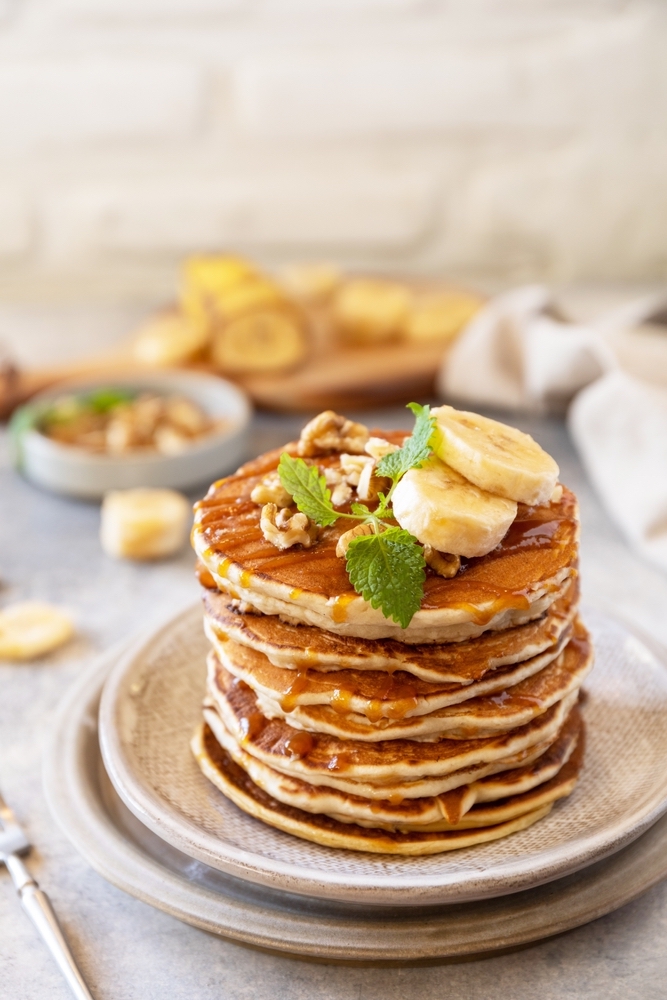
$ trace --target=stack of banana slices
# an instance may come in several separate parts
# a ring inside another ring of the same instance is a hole
[[[241,809],[276,828],[326,846],[388,854],[425,855],[487,842],[526,828],[542,818],[575,787],[585,748],[578,696],[593,659],[589,637],[578,615],[578,516],[575,496],[558,483],[558,465],[528,435],[485,418],[443,407],[436,411],[437,435],[431,458],[402,477],[393,495],[394,518],[423,544],[428,564],[422,604],[405,629],[357,594],[350,583],[340,540],[351,525],[343,519],[321,530],[298,513],[275,471],[283,450],[321,468],[340,511],[361,500],[372,507],[374,492],[384,487],[374,472],[378,456],[401,444],[406,434],[374,432],[328,411],[306,425],[299,441],[266,454],[214,485],[197,507],[193,536],[204,593],[205,629],[211,643],[203,722],[191,744],[203,773]]]

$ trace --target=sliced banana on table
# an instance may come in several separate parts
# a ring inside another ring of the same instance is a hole
[[[197,325],[179,311],[171,310],[157,315],[142,326],[136,333],[132,348],[135,358],[142,363],[155,366],[174,366],[190,360],[205,347],[209,339],[208,331],[202,327]]]
[[[104,551],[113,557],[140,560],[149,560],[161,558],[174,554],[185,546],[192,517],[190,503],[182,494],[170,489],[129,489],[121,491],[113,491],[105,495],[102,505],[100,538]]]
[[[418,297],[412,307],[405,323],[405,334],[408,339],[420,343],[442,342],[446,343],[455,337],[463,327],[481,307],[482,303],[480,299],[467,293],[452,291],[425,293]]]
[[[498,496],[531,505],[549,504],[557,483],[559,472],[558,464],[527,434],[494,420],[473,413],[457,410],[447,405],[432,410],[437,422],[438,434],[434,449],[440,459],[476,486]]]
[[[352,342],[362,344],[380,343],[399,335],[409,311],[413,296],[407,287],[398,283],[380,279],[353,279],[345,282],[336,294],[333,305],[334,320],[346,338]]]
[[[237,374],[281,371],[293,367],[304,358],[307,350],[306,338],[300,322],[289,313],[276,310],[264,310],[243,316],[224,325],[214,336],[211,352],[212,363],[223,373]]]
[[[74,635],[74,628],[71,618],[63,611],[46,603],[36,602],[21,602],[7,607],[0,611],[0,659],[13,660],[30,660],[44,655],[68,641]]]
[[[398,523],[412,534],[424,545],[429,545],[437,551],[470,558],[485,555],[500,542],[513,522],[517,512],[517,502],[481,490],[433,455],[421,467],[409,470],[399,482],[393,495],[393,512]]]

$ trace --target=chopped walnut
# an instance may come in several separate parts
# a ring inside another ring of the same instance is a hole
[[[331,493],[331,501],[334,507],[340,507],[346,504],[351,500],[352,494],[352,487],[344,482],[342,482],[335,486]]]
[[[373,466],[373,460],[365,455],[342,453],[340,461],[340,469],[345,478],[346,482],[353,486],[358,486],[359,480],[362,472],[366,466]]]
[[[350,542],[355,538],[372,534],[374,530],[372,525],[368,524],[360,524],[340,535],[336,548],[336,556],[343,559],[346,555]]]
[[[385,456],[399,450],[399,446],[388,441],[382,438],[374,437],[370,437],[365,446],[366,453],[371,456],[374,460],[378,461]]]
[[[378,476],[375,471],[376,467],[375,462],[371,461],[364,468],[361,473],[357,487],[357,491],[358,497],[362,500],[372,500],[377,498],[379,492],[385,492],[389,487],[389,480],[385,477]]]
[[[331,500],[334,507],[339,507],[349,502],[352,496],[352,490],[346,477],[345,478],[339,468],[331,467],[327,467],[322,470],[327,484],[331,489]]]
[[[424,547],[424,555],[427,565],[443,578],[453,578],[458,572],[460,568],[460,556],[447,553],[443,553],[426,544]]]
[[[261,483],[254,487],[251,493],[251,500],[256,503],[262,505],[269,503],[273,503],[279,508],[285,508],[291,506],[293,499],[292,497],[283,486],[278,472],[273,472],[266,476]]]
[[[285,550],[299,543],[305,548],[309,548],[317,536],[317,529],[315,525],[311,525],[307,516],[301,512],[293,513],[286,508],[279,511],[275,503],[268,503],[261,508],[260,526],[264,537],[280,550]]]
[[[362,454],[369,437],[368,429],[364,425],[353,422],[329,409],[321,413],[308,423],[302,430],[298,446],[298,453],[302,456],[313,456],[332,451]]]

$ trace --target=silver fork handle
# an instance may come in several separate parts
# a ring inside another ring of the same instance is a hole
[[[94,1000],[76,964],[47,895],[39,887],[21,860],[17,855],[8,855],[5,861],[24,909],[37,929],[58,965],[74,996],[79,1000]]]

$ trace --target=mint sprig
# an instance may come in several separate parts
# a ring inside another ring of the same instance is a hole
[[[299,510],[320,526],[332,525],[341,517],[372,525],[373,534],[361,536],[350,541],[346,556],[347,571],[354,589],[375,608],[381,608],[383,614],[406,628],[421,605],[425,575],[425,562],[422,545],[407,531],[390,523],[393,518],[391,497],[399,481],[410,468],[419,468],[431,453],[436,432],[436,422],[428,406],[411,403],[409,407],[415,416],[415,428],[400,449],[385,456],[377,463],[377,475],[391,479],[392,483],[387,494],[379,493],[379,504],[374,512],[361,503],[353,503],[349,514],[334,509],[325,478],[316,467],[286,453],[281,454],[278,470],[282,485],[291,495]]]
[[[333,506],[324,475],[320,474],[316,466],[309,466],[302,458],[293,458],[286,452],[281,455],[278,467],[278,471],[282,485],[293,498],[299,510],[320,526],[332,525],[341,515]]]
[[[436,430],[435,418],[430,415],[430,406],[421,406],[415,403],[411,403],[407,405],[415,415],[415,425],[412,435],[406,439],[400,449],[385,456],[378,462],[377,469],[378,475],[390,478],[396,483],[410,468],[419,468],[431,453],[433,440]]]
[[[390,618],[406,629],[421,604],[425,574],[425,565],[424,553],[416,538],[407,531],[398,527],[390,527],[380,533],[359,537],[350,542],[346,556],[346,565],[350,580],[356,591],[375,608],[381,608],[385,617]]]

